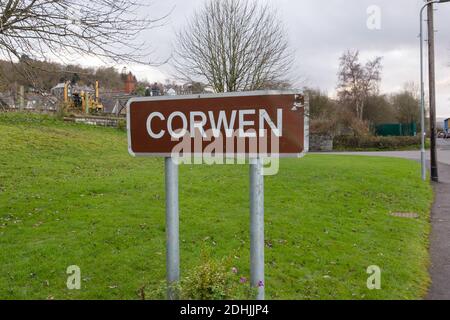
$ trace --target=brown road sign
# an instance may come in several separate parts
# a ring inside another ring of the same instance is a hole
[[[131,99],[128,104],[128,129],[129,151],[132,156],[139,156],[170,157],[176,154],[203,156],[210,154],[214,156],[224,155],[231,156],[243,155],[247,157],[267,156],[298,157],[304,153],[304,96],[293,92],[279,91],[261,91],[259,92],[249,92],[208,95],[145,97]]]

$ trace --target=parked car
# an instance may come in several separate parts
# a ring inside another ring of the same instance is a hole
[[[444,139],[448,139],[450,138],[450,134],[449,121],[450,119],[446,119],[444,122],[444,130],[445,134]]]

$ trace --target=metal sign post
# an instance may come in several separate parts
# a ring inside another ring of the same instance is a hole
[[[179,172],[178,164],[175,163],[172,158],[168,157],[165,160],[165,173],[166,195],[166,240],[167,244],[166,253],[166,260],[167,280],[168,290],[167,295],[169,300],[174,300],[178,299],[178,294],[176,286],[180,279],[180,261],[179,238],[179,191],[178,176]]]
[[[257,289],[257,300],[265,300],[265,296],[264,259],[264,251],[265,247],[264,232],[264,186],[263,165],[262,161],[259,157],[258,159],[252,159],[250,163],[250,209],[251,219],[250,223],[251,269],[251,283],[252,287]]]

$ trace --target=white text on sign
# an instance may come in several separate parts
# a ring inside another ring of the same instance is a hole
[[[258,137],[254,128],[256,124],[255,121],[249,119],[250,116],[258,115],[259,121],[259,137],[264,137],[267,130],[264,129],[266,124],[268,125],[276,137],[282,137],[283,133],[283,109],[277,109],[277,118],[275,121],[271,118],[266,110],[262,109],[258,110],[251,109],[247,110],[233,110],[227,118],[227,111],[220,111],[217,117],[214,112],[210,111],[207,114],[203,112],[190,112],[188,116],[181,112],[174,112],[167,118],[160,112],[152,112],[147,119],[147,132],[152,139],[162,139],[167,133],[174,139],[179,139],[190,133],[191,137],[195,138],[198,132],[203,138],[207,138],[205,127],[210,127],[215,138],[219,137],[222,131],[225,132],[227,138],[234,136],[235,132],[238,132],[240,138],[253,138]],[[157,121],[162,121],[166,123],[160,131],[156,130],[154,125]],[[174,121],[178,119],[181,120],[182,128],[174,128]]]

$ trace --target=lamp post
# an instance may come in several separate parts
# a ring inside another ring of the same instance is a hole
[[[421,8],[420,13],[420,52],[421,78],[420,82],[421,86],[421,103],[420,107],[421,121],[421,166],[422,180],[426,181],[426,161],[425,138],[425,98],[424,79],[423,46],[424,39],[423,38],[423,13],[426,8],[430,5],[437,3],[441,3],[450,2],[450,0],[436,0],[432,1],[429,1]]]

